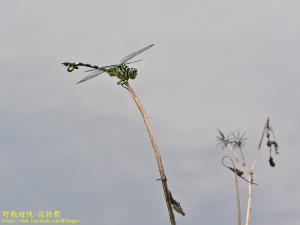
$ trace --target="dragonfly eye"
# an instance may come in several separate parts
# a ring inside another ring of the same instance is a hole
[[[130,79],[135,79],[137,75],[137,70],[134,68],[130,68],[131,72],[130,70],[130,77],[129,75]]]

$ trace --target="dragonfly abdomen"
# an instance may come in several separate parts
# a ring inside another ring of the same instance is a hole
[[[74,63],[64,62],[63,65],[67,66],[67,71],[70,72],[71,72],[75,69],[79,69],[79,66],[83,66],[95,69],[99,69],[101,68],[95,65],[87,64],[79,62],[80,63]]]

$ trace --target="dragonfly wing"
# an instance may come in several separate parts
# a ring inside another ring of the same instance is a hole
[[[113,65],[109,65],[100,67],[99,69],[102,70],[112,69],[113,68],[119,66],[119,64],[115,64]]]
[[[124,64],[125,63],[137,55],[145,51],[153,46],[154,46],[154,44],[150,44],[152,45],[149,45],[145,47],[130,54],[124,57],[120,62],[120,64]]]
[[[107,71],[103,70],[97,70],[93,72],[92,73],[81,80],[76,83],[78,84],[84,82],[97,76]]]

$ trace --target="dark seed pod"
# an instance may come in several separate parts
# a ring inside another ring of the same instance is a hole
[[[274,157],[270,156],[269,161],[271,167],[275,167],[275,161],[274,163],[273,158]]]
[[[236,170],[236,174],[241,177],[242,176],[244,172],[237,169]]]
[[[241,177],[244,173],[244,172],[238,169],[235,169],[231,167],[228,167],[228,169],[229,169],[235,173],[239,176]]]
[[[168,191],[171,203],[171,204],[173,208],[176,212],[182,214],[180,215],[185,216],[185,214],[179,202],[176,201],[172,196],[171,192],[169,191]]]
[[[276,141],[273,141],[274,146],[275,150],[275,153],[278,154],[279,154],[278,149],[279,147]]]
[[[269,140],[268,139],[267,146],[270,147],[271,147],[273,143],[273,141]]]

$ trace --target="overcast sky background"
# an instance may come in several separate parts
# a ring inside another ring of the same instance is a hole
[[[247,153],[252,160],[265,121],[269,115],[280,144],[280,155],[275,157],[276,167],[272,169],[268,163],[268,151],[265,145],[256,169],[255,179],[259,184],[254,190],[252,224],[299,225],[299,175],[300,83],[299,73],[300,42],[300,1],[258,0],[245,1],[237,0],[166,1],[114,0],[88,1],[37,1],[2,1],[0,8],[0,64],[1,68],[0,103],[0,208],[14,210],[60,210],[65,218],[81,219],[83,225],[99,224],[112,225],[136,225],[170,224],[160,182],[155,182],[159,175],[155,159],[145,127],[139,112],[127,91],[116,85],[117,79],[103,75],[80,85],[74,84],[85,75],[81,70],[69,74],[61,63],[67,61],[79,61],[100,65],[105,65],[118,62],[124,56],[151,43],[156,45],[135,59],[145,59],[134,65],[140,73],[131,84],[140,97],[149,116],[158,142],[171,190],[186,212],[186,217],[176,214],[177,224],[231,225],[236,223],[234,179],[231,173],[223,168],[220,162],[224,152],[216,147],[216,128],[228,132],[239,130],[247,132]],[[246,203],[246,184],[241,181],[243,216]]]

